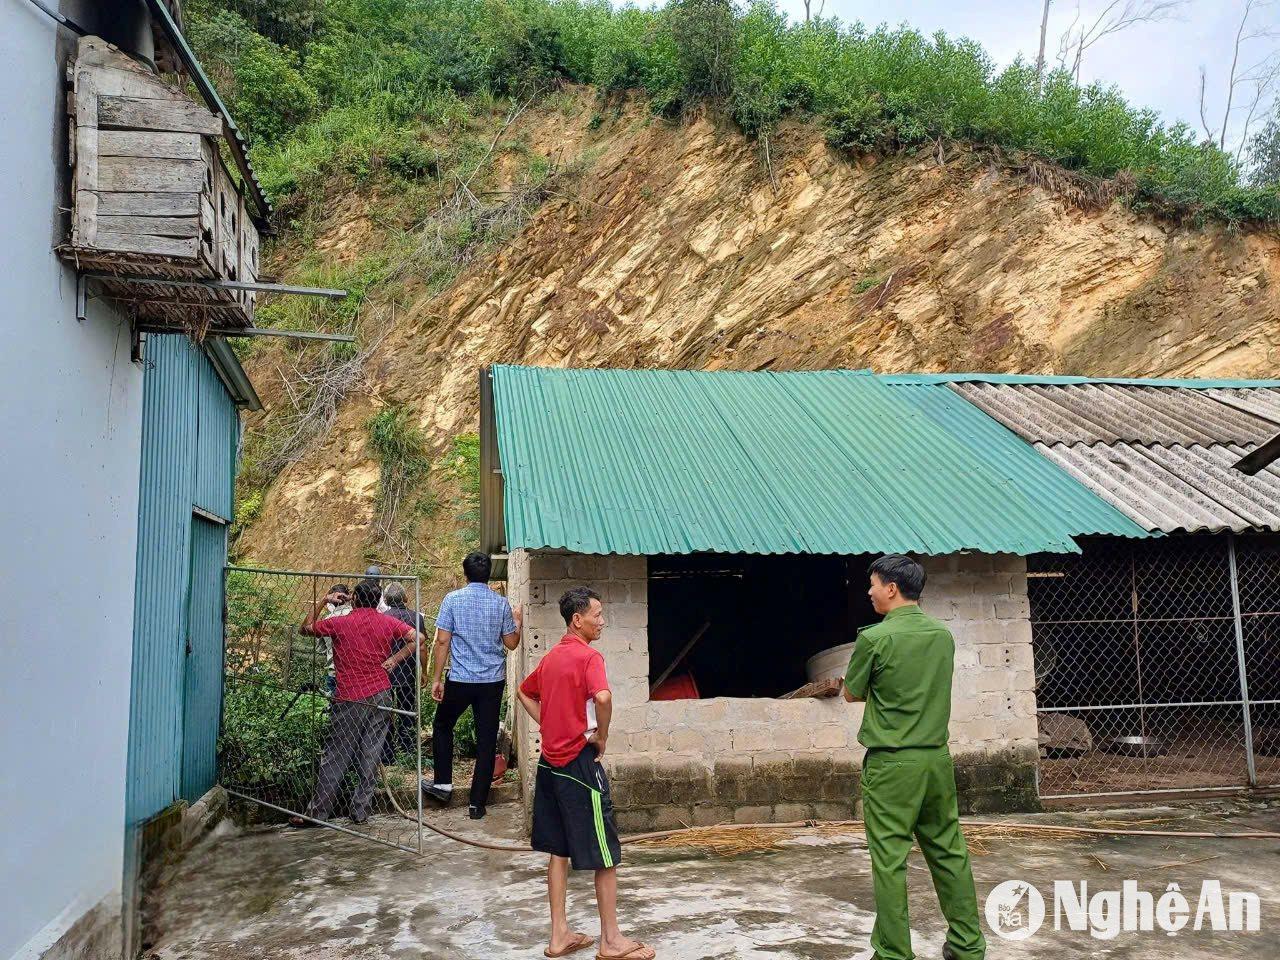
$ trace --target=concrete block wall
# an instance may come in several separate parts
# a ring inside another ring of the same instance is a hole
[[[927,582],[921,605],[925,612],[947,623],[956,641],[950,744],[963,811],[972,813],[1034,809],[1038,806],[1036,779],[1038,759],[1038,738],[1031,628],[1025,557],[1013,555],[966,554],[926,559]]]
[[[561,593],[573,585],[588,584],[604,597],[606,628],[598,647],[604,655],[616,702],[607,758],[620,829],[629,832],[725,822],[785,822],[812,818],[839,819],[855,816],[863,749],[855,740],[863,709],[839,699],[722,698],[663,702],[648,702],[647,565],[646,558],[518,551],[512,555],[508,588],[514,602],[527,603],[525,638],[511,673],[523,678],[565,630],[556,605]],[[1035,806],[1036,722],[1024,559],[969,554],[931,559],[923,609],[948,623],[956,638],[956,673],[953,688],[952,748],[965,810],[1023,809]],[[520,716],[517,729],[527,810],[531,800],[533,770],[540,744],[536,730]]]

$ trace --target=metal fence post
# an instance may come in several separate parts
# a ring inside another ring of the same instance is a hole
[[[420,855],[423,851],[423,805],[422,724],[421,702],[422,688],[422,659],[428,641],[425,635],[425,620],[421,612],[421,578],[414,577],[415,595],[414,609],[417,614],[417,625],[420,629],[419,646],[415,660],[415,726],[417,759],[416,763],[417,833],[417,848]]]
[[[1235,635],[1244,725],[1246,760],[1249,786],[1253,787],[1257,785],[1257,774],[1253,746],[1252,729],[1240,598],[1236,549],[1236,538],[1234,532],[1228,532],[1228,551]]]

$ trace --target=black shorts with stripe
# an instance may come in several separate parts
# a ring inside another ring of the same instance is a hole
[[[597,749],[588,743],[573,761],[562,767],[552,766],[544,756],[539,758],[536,775],[531,846],[534,850],[569,858],[574,870],[597,870],[616,866],[621,860],[621,849],[615,824],[608,780],[602,765],[597,760]]]

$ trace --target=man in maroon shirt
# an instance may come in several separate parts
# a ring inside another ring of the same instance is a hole
[[[548,889],[552,924],[546,957],[562,957],[590,947],[594,941],[587,934],[570,930],[565,910],[569,867],[594,870],[601,931],[597,957],[601,960],[653,960],[656,952],[645,944],[623,937],[616,916],[616,867],[621,855],[607,778],[601,761],[606,751],[612,708],[603,655],[589,646],[599,638],[605,624],[600,596],[583,586],[565,592],[558,603],[568,631],[549,651],[519,687],[518,700],[540,728],[542,744],[535,785],[532,848],[549,854]]]
[[[315,792],[306,810],[307,818],[295,817],[289,822],[301,828],[328,819],[346,771],[354,764],[359,778],[348,809],[353,824],[364,824],[368,819],[375,783],[376,767],[389,726],[390,711],[395,705],[389,673],[401,662],[421,649],[420,635],[413,627],[376,610],[382,592],[375,581],[365,580],[356,586],[352,599],[352,611],[344,616],[318,620],[328,604],[339,600],[332,592],[320,600],[298,629],[302,635],[331,638],[336,679],[336,693],[331,706],[329,731],[322,756]],[[410,641],[393,654],[393,643],[401,638]]]

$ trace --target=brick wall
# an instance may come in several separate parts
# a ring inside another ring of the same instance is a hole
[[[616,702],[607,758],[620,828],[626,832],[722,822],[784,822],[811,818],[838,819],[855,816],[862,749],[855,739],[863,708],[837,699],[791,701],[745,697],[648,703],[647,566],[645,558],[516,551],[510,561],[509,588],[513,601],[527,603],[525,641],[513,657],[513,676],[524,677],[564,631],[556,603],[564,589],[586,583],[605,598],[606,631],[598,646],[605,657]],[[1024,559],[1017,557],[972,555],[935,558],[927,563],[929,578],[922,607],[948,624],[956,638],[956,674],[953,688],[952,743],[964,810],[1026,809],[1035,806],[1036,726],[1030,628]],[[540,739],[521,713],[517,726],[527,810]]]

